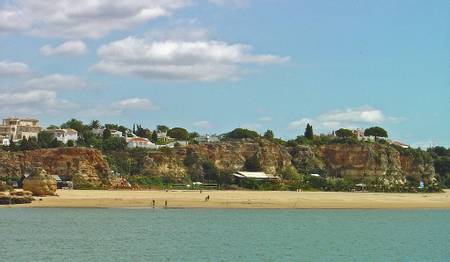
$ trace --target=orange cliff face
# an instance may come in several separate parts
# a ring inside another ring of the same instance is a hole
[[[80,175],[89,183],[96,186],[110,185],[110,169],[102,154],[99,150],[88,148],[56,148],[54,149],[42,149],[19,152],[10,152],[0,151],[0,176],[7,177],[20,177],[24,175],[32,173],[33,169],[38,168],[44,169],[48,174],[60,176],[64,180],[72,180],[74,176]]]
[[[427,180],[434,178],[434,169],[431,159],[412,153],[404,152],[391,146],[373,143],[364,143],[344,144],[334,143],[323,145],[300,145],[292,147],[287,147],[262,139],[256,140],[238,140],[222,142],[213,144],[193,145],[168,150],[154,151],[142,151],[138,153],[132,151],[112,152],[107,153],[110,158],[126,162],[139,163],[139,169],[133,171],[133,175],[138,175],[152,177],[167,177],[174,181],[184,182],[189,180],[190,175],[195,174],[201,177],[204,173],[203,166],[205,162],[212,163],[222,175],[226,175],[238,170],[243,170],[247,160],[254,158],[263,171],[269,174],[279,175],[287,168],[295,167],[299,172],[304,174],[319,173],[330,177],[382,179],[388,183],[403,183],[406,179],[417,181],[423,178]],[[53,175],[57,175],[66,180],[81,180],[96,187],[100,186],[107,187],[111,185],[110,168],[101,151],[89,148],[60,148],[56,149],[43,149],[21,152],[10,152],[0,151],[0,176],[19,177],[36,167],[40,167]]]

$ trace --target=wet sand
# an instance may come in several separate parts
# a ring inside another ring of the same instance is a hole
[[[319,208],[324,209],[328,208],[349,209],[363,208],[406,209],[450,208],[450,189],[442,193],[385,193],[333,192],[305,192],[263,191],[205,191],[201,193],[197,191],[162,191],[144,190],[140,191],[110,190],[58,190],[58,196],[36,198],[37,200],[30,204],[17,205],[13,207],[52,207],[75,208],[152,208],[152,200],[155,200],[156,208],[164,208],[167,200],[167,208],[298,208]],[[209,195],[209,201],[204,200]]]

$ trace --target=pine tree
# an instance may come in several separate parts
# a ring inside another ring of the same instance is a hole
[[[151,137],[151,142],[156,143],[157,143],[158,137],[157,132],[155,131],[153,131]]]
[[[304,135],[306,138],[312,140],[314,136],[313,131],[313,129],[312,125],[311,125],[308,123],[305,130]]]

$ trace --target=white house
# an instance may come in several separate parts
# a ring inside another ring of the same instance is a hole
[[[5,146],[10,146],[10,140],[5,138],[6,139],[2,139],[2,145]]]
[[[123,137],[123,133],[121,131],[115,130],[110,130],[111,136],[114,137],[121,138]]]
[[[157,136],[158,140],[161,140],[165,142],[173,141],[174,139],[168,136],[167,133],[168,132],[157,131]]]
[[[206,134],[205,136],[199,136],[193,139],[200,144],[209,143],[215,143],[220,142],[220,138],[218,136],[214,135],[210,135]]]
[[[182,146],[180,147],[184,147],[188,146],[189,142],[187,141],[174,141],[172,142],[171,142],[167,144],[158,146],[160,148],[165,147],[169,148],[173,148],[177,145]]]
[[[99,128],[95,129],[92,129],[92,133],[98,136],[103,136],[103,134],[106,129],[107,128]],[[110,132],[112,137],[116,137],[119,138],[123,137],[123,133],[122,132],[117,130],[111,129]]]
[[[76,142],[78,139],[78,133],[76,130],[72,129],[48,129],[47,131],[53,134],[53,137],[62,142],[65,144],[66,144],[70,141]]]
[[[127,138],[127,147],[130,148],[140,148],[157,149],[158,147],[158,146],[150,141],[146,138],[138,137],[130,137],[132,138]]]
[[[17,118],[11,117],[9,118],[5,118],[0,125],[0,139],[11,139],[15,142],[22,140],[23,137],[26,137],[28,140],[31,136],[37,138],[38,134],[42,129],[39,125],[39,120],[35,119],[21,118]]]

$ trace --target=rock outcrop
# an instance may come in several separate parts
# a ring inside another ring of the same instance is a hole
[[[21,177],[26,174],[31,174],[34,168],[38,167],[45,170],[49,175],[57,175],[64,180],[72,180],[74,175],[81,175],[83,183],[95,186],[109,186],[110,182],[110,176],[111,172],[108,164],[99,150],[87,148],[57,148],[55,149],[42,149],[19,152],[10,152],[0,151],[0,177]]]
[[[23,190],[32,192],[34,196],[45,196],[49,195],[51,196],[56,195],[57,185],[56,180],[43,169],[37,168],[34,172],[23,181]]]

